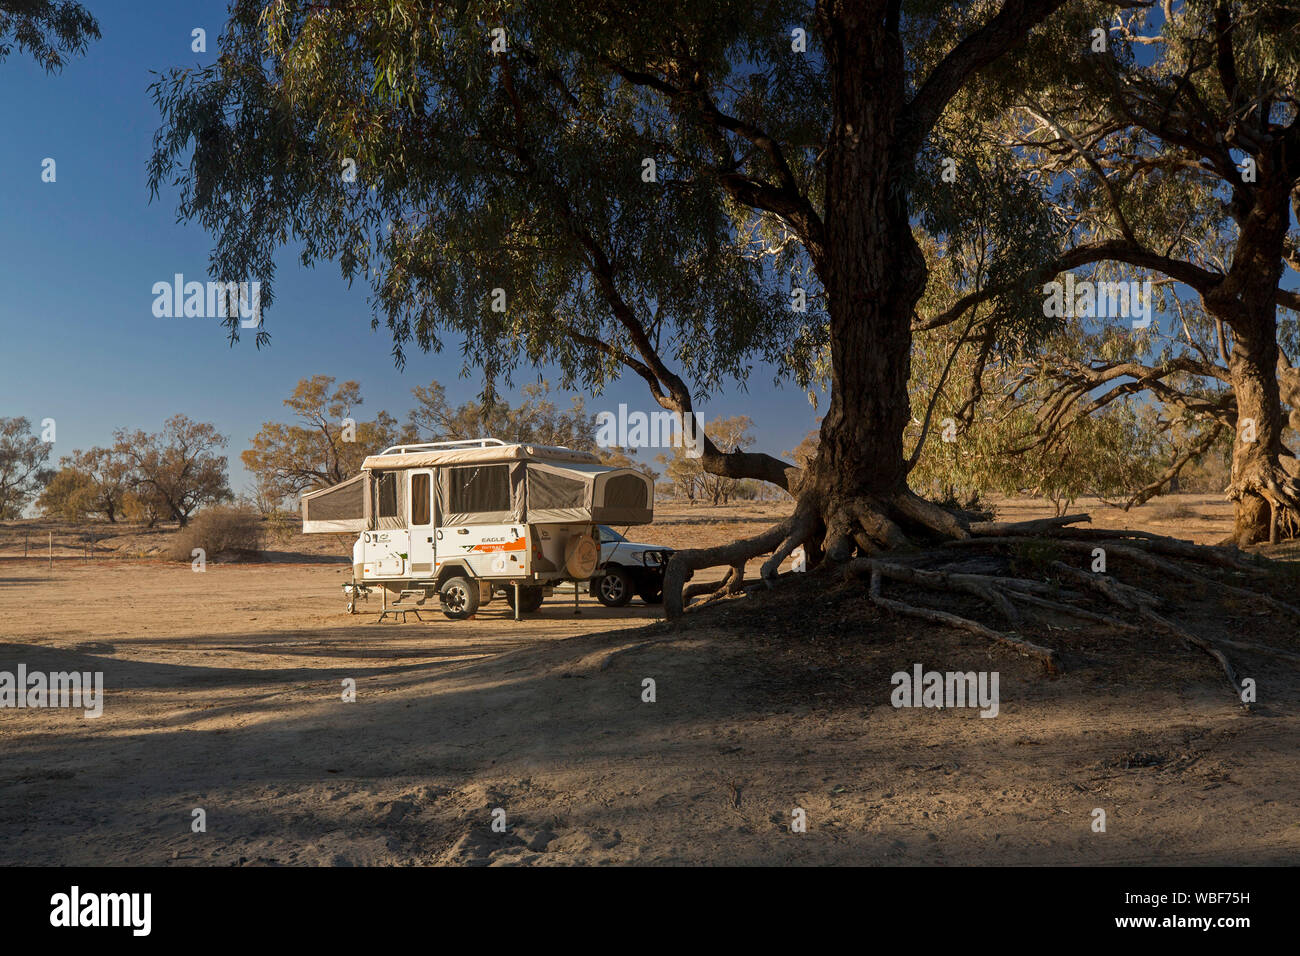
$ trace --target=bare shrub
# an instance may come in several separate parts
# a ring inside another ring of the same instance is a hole
[[[194,549],[202,549],[209,559],[223,553],[242,555],[261,553],[263,536],[260,516],[253,510],[239,507],[215,506],[202,511],[176,535],[168,551],[169,557],[175,560],[191,561]]]

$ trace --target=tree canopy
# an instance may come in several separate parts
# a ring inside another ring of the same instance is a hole
[[[62,68],[69,56],[82,54],[92,40],[98,40],[101,35],[97,21],[82,4],[68,0],[0,0],[0,61],[4,61],[14,49],[32,56],[48,72],[54,72]]]

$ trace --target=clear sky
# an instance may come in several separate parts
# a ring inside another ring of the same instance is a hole
[[[305,270],[290,251],[280,257],[275,302],[265,316],[272,343],[258,351],[249,332],[231,349],[218,319],[154,318],[152,286],[177,274],[206,283],[209,236],[197,225],[176,224],[174,195],[167,192],[150,205],[146,167],[159,117],[147,91],[152,71],[211,62],[226,11],[223,0],[86,0],[104,36],[58,74],[48,75],[15,51],[0,68],[0,416],[55,420],[58,434],[51,461],[78,449],[107,444],[119,427],[154,431],[175,412],[215,424],[228,437],[231,481],[237,492],[249,483],[238,456],[264,421],[288,419],[282,403],[298,380],[318,373],[360,381],[365,402],[357,418],[368,418],[381,408],[404,420],[413,386],[439,380],[456,403],[477,395],[480,381],[461,378],[458,344],[450,340],[440,356],[410,350],[404,372],[394,368],[388,332],[370,330],[366,287],[348,288],[332,263]],[[736,389],[699,407],[707,418],[745,413],[755,422],[756,449],[778,454],[794,447],[815,424],[817,415],[797,386],[774,387],[770,369],[756,365],[746,393]],[[600,396],[586,396],[589,410],[653,407],[643,382],[630,375]],[[208,54],[191,52],[191,30],[207,30]],[[42,182],[42,162],[55,159],[57,181]]]

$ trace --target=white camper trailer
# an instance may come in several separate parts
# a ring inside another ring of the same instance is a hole
[[[470,617],[499,587],[521,611],[536,610],[549,589],[562,580],[586,581],[593,575],[600,554],[596,525],[646,524],[653,519],[653,479],[633,469],[604,467],[594,455],[562,447],[511,444],[490,438],[393,446],[364,460],[360,476],[301,497],[304,533],[360,532],[353,553],[349,609],[357,594],[378,586],[390,591],[438,592],[444,613],[455,620]]]

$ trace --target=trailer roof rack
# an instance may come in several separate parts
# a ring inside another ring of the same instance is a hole
[[[422,443],[407,444],[392,446],[384,450],[380,455],[399,454],[405,454],[412,450],[433,450],[459,448],[506,446],[507,443],[499,439],[489,437],[485,438]]]

